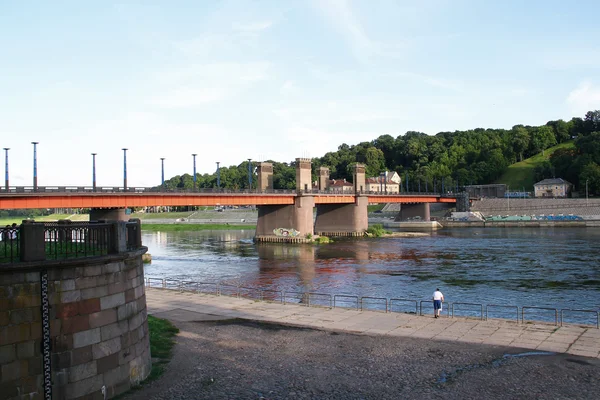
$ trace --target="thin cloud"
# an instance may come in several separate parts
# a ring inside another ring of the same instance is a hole
[[[578,87],[569,93],[566,100],[567,104],[568,104],[573,115],[583,115],[588,111],[600,108],[600,87],[593,85],[589,80],[581,83]]]

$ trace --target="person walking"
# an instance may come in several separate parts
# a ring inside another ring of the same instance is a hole
[[[434,292],[432,297],[433,299],[434,313],[434,317],[437,318],[440,316],[440,313],[442,309],[442,304],[444,301],[444,297],[439,288],[436,288],[435,292]]]

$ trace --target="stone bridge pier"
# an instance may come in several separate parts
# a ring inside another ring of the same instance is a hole
[[[294,204],[284,205],[270,205],[258,206],[258,216],[255,240],[259,242],[284,242],[299,243],[308,241],[315,233],[328,236],[362,236],[368,227],[368,216],[367,211],[368,197],[357,195],[354,203],[324,204],[316,205],[316,220],[314,211],[315,207],[315,200],[312,191],[312,179],[311,160],[307,158],[296,158],[296,188],[298,195],[295,199]],[[268,163],[260,163],[259,170],[259,189],[263,191],[272,190],[272,166]],[[365,170],[363,164],[355,164],[354,171],[355,193],[360,194],[365,186]],[[320,191],[327,191],[329,180],[329,169],[321,166],[317,182]]]
[[[418,217],[424,221],[430,221],[430,203],[420,203],[418,204],[402,204],[401,209],[397,216],[396,215],[395,221],[404,221]]]

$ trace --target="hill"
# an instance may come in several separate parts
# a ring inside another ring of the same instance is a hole
[[[500,183],[505,184],[512,190],[518,190],[533,191],[533,184],[535,183],[534,170],[536,167],[541,166],[544,162],[549,160],[550,157],[556,150],[564,148],[575,148],[574,141],[568,141],[547,149],[543,152],[517,163],[510,165],[507,170],[495,183]]]

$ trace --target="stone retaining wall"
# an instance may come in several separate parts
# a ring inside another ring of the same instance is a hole
[[[55,262],[35,262],[14,264],[0,268],[0,399],[44,398],[43,381],[41,284],[40,271],[45,268],[48,274],[48,288],[51,349],[52,395],[53,399],[107,399],[120,394],[147,377],[151,368],[142,257],[147,249],[143,248],[137,251],[91,259],[83,259]]]

